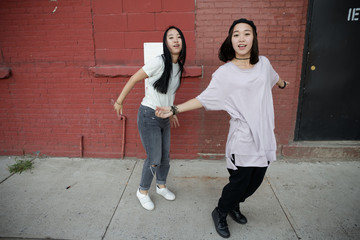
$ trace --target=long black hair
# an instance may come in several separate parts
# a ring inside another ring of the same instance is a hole
[[[253,42],[250,54],[250,63],[252,64],[256,64],[259,60],[259,51],[258,44],[256,27],[252,20],[251,21],[243,18],[234,21],[229,30],[229,33],[227,37],[221,46],[219,50],[218,56],[220,60],[226,63],[228,61],[232,60],[235,56],[235,51],[233,48],[232,43],[231,41],[235,25],[239,23],[244,23],[248,24],[252,27],[254,38],[253,37]]]
[[[182,49],[178,57],[179,71],[177,74],[180,74],[180,80],[177,89],[180,87],[182,75],[186,58],[186,44],[184,36],[181,30],[178,28],[174,26],[170,26],[164,33],[163,38],[163,52],[162,56],[164,63],[164,70],[161,76],[153,85],[156,90],[161,93],[165,94],[167,93],[171,75],[172,71],[172,57],[167,45],[167,34],[170,29],[176,29],[180,35],[182,42]]]

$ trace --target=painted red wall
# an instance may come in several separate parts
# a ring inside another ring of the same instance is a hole
[[[120,157],[122,149],[122,121],[118,120],[110,104],[110,99],[115,99],[128,79],[143,63],[143,42],[161,42],[164,29],[170,25],[177,25],[185,34],[187,45],[186,78],[177,95],[176,104],[194,97],[202,91],[210,81],[212,72],[222,64],[217,58],[217,52],[233,20],[243,17],[252,19],[258,27],[260,54],[268,57],[282,78],[290,82],[289,88],[284,91],[273,89],[276,119],[276,131],[279,147],[292,141],[295,124],[307,6],[307,0],[280,1],[276,0],[258,1],[252,0],[242,1],[234,0],[230,1],[200,0],[186,0],[181,1],[159,0],[148,1],[134,0],[102,0],[20,1],[2,0],[0,4],[0,69],[11,69],[11,77],[7,78],[1,73],[0,86],[0,155],[14,155],[36,152],[51,156],[80,156],[81,138],[83,137],[83,157]],[[221,158],[224,151],[228,126],[228,116],[222,112],[207,112],[202,109],[179,115],[181,127],[172,131],[171,157],[185,159],[202,158]],[[124,113],[126,117],[125,156],[143,158],[145,154],[139,138],[136,123],[137,110],[143,96],[143,84],[137,84],[124,103]]]

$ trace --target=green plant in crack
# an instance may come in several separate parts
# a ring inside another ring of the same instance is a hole
[[[16,157],[15,160],[15,164],[8,166],[9,172],[12,173],[21,173],[24,171],[33,169],[34,165],[33,161],[37,158],[39,157],[39,152],[35,152],[35,155],[25,155],[20,157]]]

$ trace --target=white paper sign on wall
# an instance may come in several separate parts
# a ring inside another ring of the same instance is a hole
[[[144,63],[145,65],[148,61],[157,56],[163,54],[163,46],[162,42],[147,42],[149,43],[144,43]]]

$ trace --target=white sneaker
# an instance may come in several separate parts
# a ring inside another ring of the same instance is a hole
[[[154,205],[148,194],[147,195],[140,193],[140,191],[138,188],[136,195],[140,202],[143,208],[145,208],[147,210],[152,210],[154,209]]]
[[[164,187],[166,188],[159,188],[159,186],[157,186],[156,189],[156,193],[157,193],[165,198],[165,199],[173,201],[171,200],[175,200],[175,196],[173,192],[172,194],[172,192],[167,189],[169,188]]]

